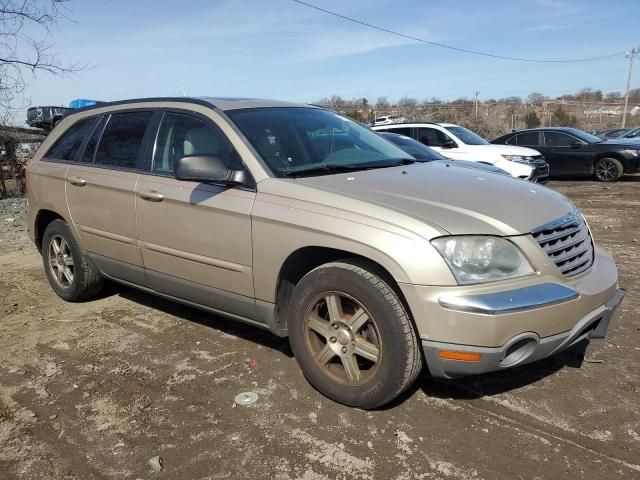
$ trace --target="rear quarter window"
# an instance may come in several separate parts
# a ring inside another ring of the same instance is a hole
[[[69,128],[62,135],[49,150],[44,157],[51,160],[75,161],[78,153],[86,136],[91,133],[98,119],[94,117],[82,120],[74,124]]]

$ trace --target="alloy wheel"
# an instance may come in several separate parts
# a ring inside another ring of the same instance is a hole
[[[328,292],[321,295],[311,302],[305,316],[305,343],[316,363],[326,375],[338,383],[352,386],[365,384],[374,377],[381,362],[382,342],[378,327],[374,319],[361,303],[346,293],[338,292]]]
[[[599,162],[596,168],[596,174],[600,180],[606,181],[614,179],[617,175],[617,167],[613,161],[607,160],[603,160]]]
[[[66,240],[61,235],[55,235],[50,238],[48,250],[49,267],[53,278],[60,287],[64,288],[68,288],[72,285],[74,277],[74,263],[70,248]]]

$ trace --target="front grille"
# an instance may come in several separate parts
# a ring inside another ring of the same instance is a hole
[[[594,256],[593,242],[588,228],[580,212],[574,212],[560,219],[543,226],[533,231],[532,235],[541,247],[565,276],[569,277],[574,276],[590,268],[593,262]]]

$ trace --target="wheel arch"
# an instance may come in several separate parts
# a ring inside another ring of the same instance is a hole
[[[623,168],[623,173],[627,172],[627,159],[623,155],[616,152],[604,152],[598,154],[594,159],[591,166],[591,174],[595,173],[595,166],[598,161],[605,158],[611,158],[617,160],[622,164]]]
[[[42,252],[42,239],[45,231],[48,225],[55,220],[59,219],[66,222],[66,219],[58,213],[52,210],[46,209],[42,209],[37,212],[34,224],[34,240],[39,251]]]
[[[275,298],[275,316],[277,324],[284,335],[287,330],[286,317],[286,308],[296,285],[307,273],[324,264],[336,261],[341,261],[354,264],[366,269],[379,276],[393,289],[400,299],[409,315],[412,319],[410,307],[390,270],[383,265],[362,255],[349,251],[321,246],[304,246],[290,253],[281,266],[277,279]]]

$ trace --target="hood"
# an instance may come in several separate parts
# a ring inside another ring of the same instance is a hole
[[[489,148],[493,151],[499,154],[511,155],[530,156],[537,156],[541,154],[537,151],[531,148],[508,145],[491,144],[487,145],[483,145],[479,146]]]
[[[505,176],[485,173],[477,170],[448,166],[446,162],[427,162],[398,167],[375,169],[342,174],[299,178],[285,181],[338,194],[382,206],[441,228],[452,234],[516,235],[529,233],[534,229],[564,216],[576,207],[562,194],[543,186]],[[358,206],[364,210],[360,214],[367,215],[371,213]],[[344,201],[338,208],[347,208]]]

